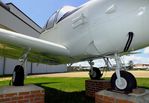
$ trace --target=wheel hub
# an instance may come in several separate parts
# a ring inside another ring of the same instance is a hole
[[[117,78],[115,82],[117,88],[121,90],[124,90],[127,86],[127,81],[123,78],[121,76],[120,80],[120,82]]]
[[[16,73],[14,71],[12,78],[13,83],[14,82],[16,75]]]
[[[95,76],[97,75],[95,71],[93,71],[89,74],[93,77],[97,77]]]

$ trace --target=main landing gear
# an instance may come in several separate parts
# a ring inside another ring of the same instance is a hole
[[[97,80],[101,79],[101,78],[103,74],[104,73],[100,73],[102,72],[98,69],[100,68],[93,67],[94,63],[95,62],[89,61],[89,63],[91,67],[90,66],[91,70],[89,71],[89,75],[92,80]]]
[[[122,91],[129,92],[133,92],[131,91],[137,87],[137,83],[135,77],[130,73],[126,71],[122,70],[120,69],[122,69],[122,65],[120,64],[122,64],[119,56],[117,55],[119,54],[115,54],[114,57],[115,57],[116,65],[116,72],[112,75],[111,80],[111,86],[113,90]],[[89,63],[91,67],[90,73],[88,74],[90,74],[90,78],[92,79],[96,79],[96,80],[101,78],[103,74],[101,72],[98,68],[93,67],[94,64],[91,60]],[[104,57],[105,63],[107,66],[108,68],[109,66],[108,59],[105,59]]]
[[[12,85],[15,86],[23,86],[24,84],[24,70],[23,66],[19,65],[18,65],[16,66],[15,67],[13,72],[12,81]]]
[[[24,68],[27,68],[26,67],[27,57],[30,50],[29,48],[28,50],[24,52],[22,57],[19,59],[20,63],[20,65],[15,66],[12,77],[12,81],[11,81],[13,86],[24,86],[24,81],[25,77]],[[24,64],[24,67],[23,66]]]

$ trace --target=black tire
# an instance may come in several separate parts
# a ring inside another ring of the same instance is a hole
[[[18,66],[15,66],[12,78],[12,85],[15,86],[24,86],[24,68],[20,65],[16,65]]]
[[[91,69],[89,74],[91,79],[94,80],[100,80],[102,76],[103,75],[99,69],[100,68],[93,67],[94,74],[95,73],[97,74],[91,75]]]
[[[116,73],[113,74],[111,78],[111,85],[112,89],[117,90],[128,92],[133,92],[131,91],[137,87],[137,83],[135,77],[130,73],[126,71],[120,71],[120,74],[122,78],[126,80],[127,84],[126,88],[122,89],[118,88],[116,85],[116,80],[117,78]]]

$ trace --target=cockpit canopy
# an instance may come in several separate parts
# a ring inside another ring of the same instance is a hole
[[[70,14],[72,14],[70,13],[76,10],[76,7],[70,6],[64,6],[64,7],[54,13],[48,20],[44,28],[44,30],[46,30],[51,28],[55,25],[54,24],[59,22],[69,15]]]

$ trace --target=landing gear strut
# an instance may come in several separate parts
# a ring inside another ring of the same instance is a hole
[[[97,80],[101,79],[102,75],[103,75],[99,69],[100,68],[94,67],[93,68],[94,62],[90,61],[89,62],[91,70],[89,71],[89,75],[92,80]]]
[[[130,92],[137,87],[137,83],[135,78],[131,73],[124,71],[120,71],[121,67],[122,68],[120,60],[120,57],[116,54],[115,53],[116,68],[116,72],[112,75],[111,79],[111,83],[112,89],[117,90]]]

